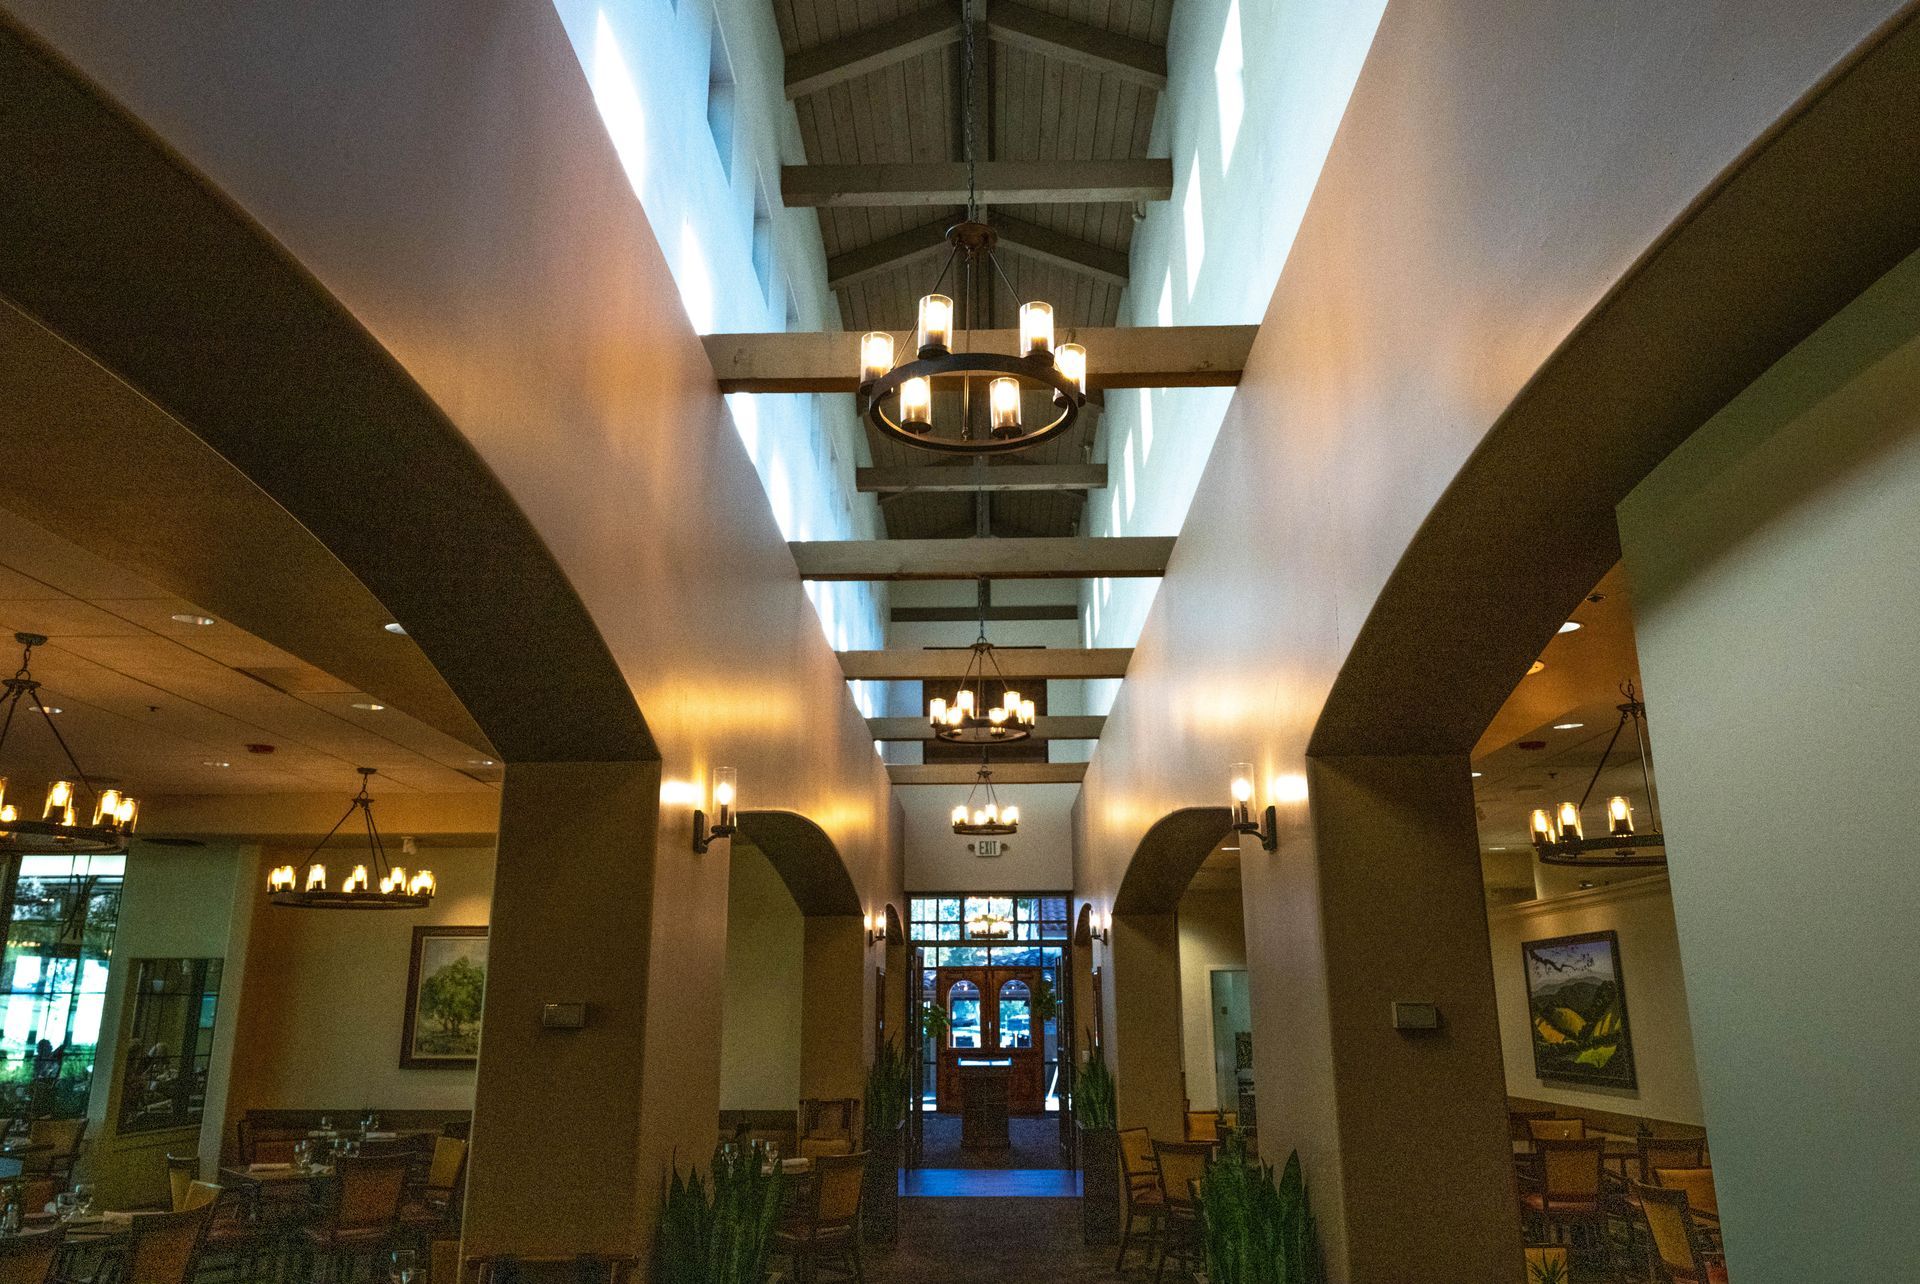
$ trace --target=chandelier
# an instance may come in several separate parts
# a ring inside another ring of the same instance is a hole
[[[974,134],[974,25],[969,4],[963,6],[966,86],[964,144],[968,178],[966,217],[946,232],[951,249],[932,291],[918,301],[914,359],[897,364],[895,336],[885,331],[866,332],[861,341],[859,398],[862,412],[882,434],[910,446],[938,452],[979,456],[1030,449],[1069,430],[1087,400],[1087,353],[1074,342],[1055,345],[1052,307],[1044,301],[1021,301],[994,254],[998,233],[981,219],[977,197]],[[986,319],[983,298],[997,276],[1017,303],[1018,355],[955,349],[956,322],[964,335]],[[1048,395],[1053,418],[1029,429],[1023,404],[1029,391]],[[958,392],[959,410],[937,429],[933,394],[939,385]],[[958,262],[959,300],[940,292]],[[984,378],[987,386],[984,406],[976,393],[976,383]]]
[[[114,788],[97,788],[82,770],[39,695],[39,684],[30,673],[31,650],[48,642],[44,635],[18,631],[13,637],[24,647],[20,667],[13,676],[4,680],[4,718],[0,722],[0,749],[4,749],[7,736],[23,701],[37,711],[71,769],[71,777],[49,782],[39,820],[21,816],[18,805],[7,800],[7,779],[0,775],[0,851],[23,854],[109,854],[126,852],[138,816],[138,801]],[[91,795],[90,822],[80,824],[86,797]]]
[[[1630,680],[1620,687],[1626,702],[1617,706],[1620,718],[1579,803],[1563,801],[1552,811],[1536,808],[1529,819],[1532,840],[1542,864],[1559,865],[1651,866],[1666,864],[1665,841],[1660,826],[1652,781],[1645,729],[1645,708]],[[1590,838],[1584,836],[1582,812],[1607,765],[1612,752],[1630,723],[1634,731],[1651,831],[1636,832],[1632,802],[1623,794],[1610,797],[1606,807],[1607,833]]]
[[[372,799],[367,788],[376,768],[359,767],[362,784],[343,815],[313,849],[306,861],[304,886],[300,884],[295,866],[290,864],[274,867],[269,876],[269,901],[275,905],[303,908],[380,910],[425,908],[432,901],[436,888],[433,872],[423,869],[410,876],[403,867],[389,865],[381,837],[372,814]],[[329,887],[328,867],[318,859],[322,848],[358,811],[362,817],[367,841],[368,860],[355,864],[336,890]]]
[[[996,910],[990,900],[983,900],[973,907],[965,923],[966,938],[972,940],[1011,939],[1013,932],[1013,921],[1010,914]]]
[[[977,774],[977,779],[965,802],[955,806],[952,815],[952,829],[956,835],[1008,835],[1018,832],[1019,814],[1017,805],[999,806],[993,786],[990,767],[983,753],[982,764]]]
[[[978,638],[972,646],[959,689],[951,703],[943,697],[931,698],[927,715],[936,739],[953,743],[984,745],[1015,743],[1030,738],[1036,722],[1036,705],[1008,683],[997,662],[994,645],[986,639],[984,613]]]

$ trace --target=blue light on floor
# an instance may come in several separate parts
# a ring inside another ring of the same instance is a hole
[[[1081,1195],[1080,1174],[1074,1171],[1054,1169],[915,1169],[901,1172],[900,1194],[905,1197],[1048,1197],[1073,1198]]]

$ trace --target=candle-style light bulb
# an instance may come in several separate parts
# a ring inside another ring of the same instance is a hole
[[[951,347],[953,316],[953,300],[945,295],[934,293],[921,298],[918,311],[917,344],[924,355],[943,353]]]
[[[1086,393],[1087,355],[1084,346],[1074,343],[1064,343],[1054,348],[1055,369],[1070,382],[1078,395],[1084,397]]]
[[[1021,722],[1030,725],[1034,724],[1036,720],[1036,709],[1035,702],[1029,699],[1022,702],[1019,718]]]
[[[890,333],[882,331],[871,331],[864,335],[861,342],[861,379],[863,383],[871,383],[883,377],[892,369],[894,360],[894,339]]]
[[[72,781],[65,780],[56,780],[49,783],[43,811],[43,820],[52,820],[58,823],[71,823],[70,818],[62,818],[70,815],[75,786]]]
[[[1034,301],[1022,304],[1019,315],[1023,355],[1031,356],[1049,353],[1053,350],[1053,311],[1050,304],[1043,301]]]
[[[1558,818],[1559,836],[1562,841],[1583,839],[1583,833],[1580,812],[1576,804],[1569,801],[1561,803],[1558,809]]]
[[[952,813],[952,823],[956,825],[963,825],[967,822],[968,816],[967,808],[965,804],[960,804],[955,806]]]
[[[974,691],[969,688],[962,688],[957,692],[956,704],[965,714],[972,715],[976,708],[976,699]]]
[[[1552,845],[1555,840],[1552,817],[1546,809],[1534,809],[1531,814],[1530,823],[1531,837],[1535,846],[1544,848]]]
[[[922,433],[930,431],[932,426],[931,381],[927,377],[922,376],[906,379],[900,386],[899,400],[901,426],[909,430]]]
[[[725,832],[731,833],[738,790],[737,769],[732,767],[719,767],[714,769],[712,798],[715,812],[715,827],[725,827]]]
[[[1019,818],[1019,810],[1017,805],[1009,805],[1001,811],[1001,822],[1010,826],[1017,825]]]
[[[96,826],[116,823],[121,802],[121,794],[117,789],[109,788],[100,791],[96,801],[93,818],[91,823]]]
[[[1021,427],[1021,388],[1018,380],[1009,376],[1002,376],[992,380],[989,385],[990,399],[991,433],[996,437],[1008,437],[1020,435]]]
[[[1623,796],[1614,796],[1608,802],[1609,831],[1612,836],[1629,836],[1634,833],[1631,803]]]
[[[929,707],[929,721],[937,726],[945,722],[948,708],[947,701],[942,697],[936,697],[931,700]]]
[[[328,874],[325,864],[315,862],[309,866],[306,888],[307,892],[323,891],[327,890],[327,882]]]

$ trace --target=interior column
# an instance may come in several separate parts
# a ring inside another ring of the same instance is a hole
[[[868,947],[865,924],[860,916],[807,916],[804,921],[803,1008],[801,1035],[801,1097],[815,1099],[864,1098],[868,1047],[870,1041]]]
[[[1287,841],[1272,855],[1251,844],[1242,861],[1260,1137],[1265,1160],[1277,1164],[1299,1149],[1333,1280],[1354,1283],[1484,1284],[1521,1279],[1522,1263],[1475,813],[1465,757],[1326,758],[1310,762],[1312,841]],[[1395,1029],[1395,1002],[1435,1004],[1438,1029]]]
[[[1147,1127],[1154,1138],[1175,1141],[1185,1136],[1181,1046],[1181,1001],[1177,914],[1114,914],[1101,984],[1112,1016],[1106,1031],[1114,1072],[1118,1121],[1121,1127]]]

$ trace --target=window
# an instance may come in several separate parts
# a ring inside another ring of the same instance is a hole
[[[1061,894],[991,895],[912,897],[909,908],[909,933],[912,940],[926,942],[1020,942],[1064,941],[1069,937],[1068,896]]]
[[[223,963],[222,959],[141,959],[134,965],[133,1012],[124,1058],[120,1122],[121,1134],[189,1126],[202,1121]]]
[[[764,189],[756,184],[754,196],[754,209],[751,250],[752,263],[763,294],[771,309],[782,305],[775,288],[778,278],[774,269],[773,227],[769,202]],[[791,329],[792,325],[786,324],[782,328]],[[788,319],[783,315],[780,319],[785,323]]]
[[[997,1018],[1000,1048],[1030,1048],[1032,1044],[1032,1014],[1031,993],[1024,981],[1010,980],[1002,985],[999,993]]]
[[[948,1006],[950,1033],[950,1046],[957,1049],[976,1049],[981,1046],[982,1018],[979,988],[971,982],[962,980],[954,983],[949,989]]]
[[[735,131],[737,108],[734,76],[721,33],[716,26],[712,33],[710,45],[710,75],[707,100],[707,120],[724,175],[731,181],[734,162]]]
[[[7,941],[0,963],[0,1106],[10,1113],[60,1117],[84,1116],[90,1093],[124,873],[124,856],[21,856],[8,869],[4,895]]]

